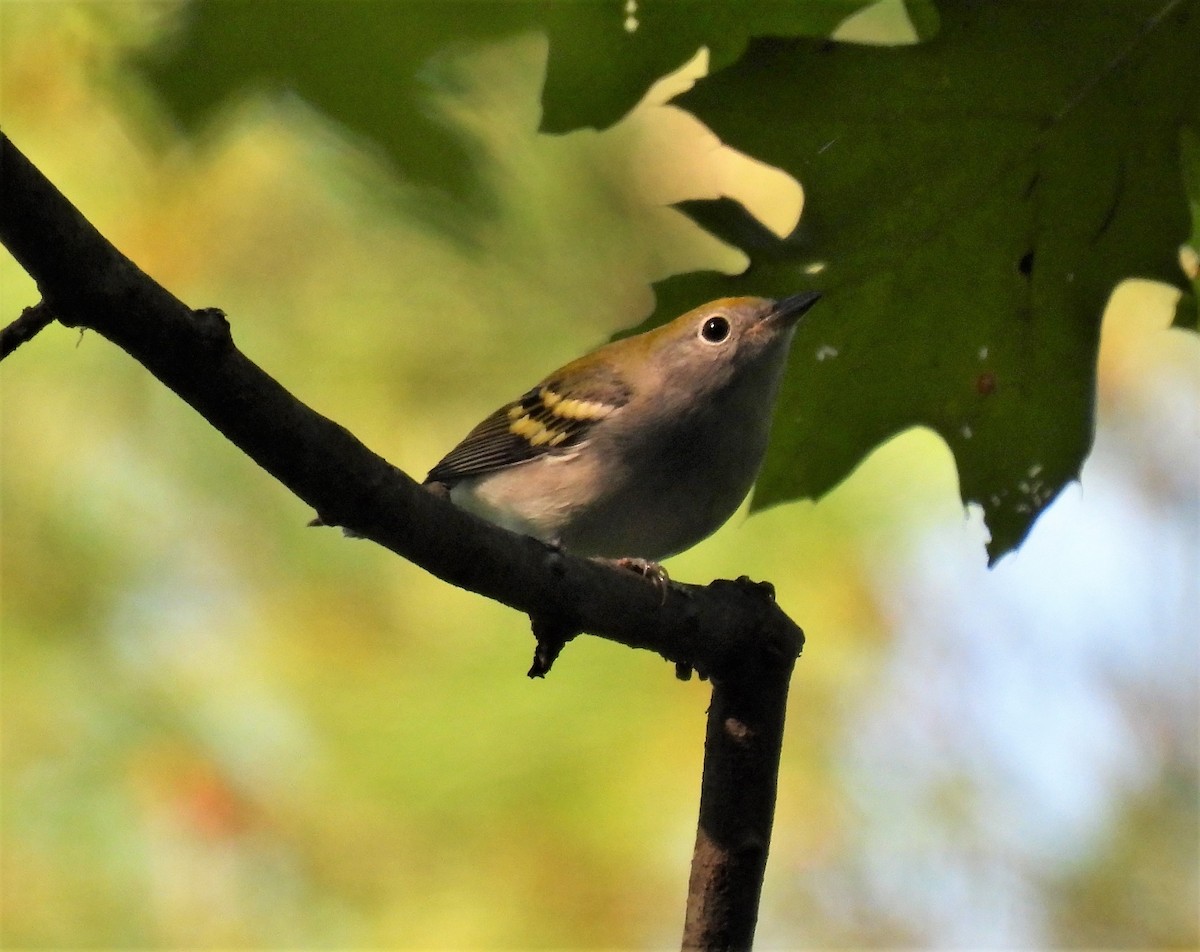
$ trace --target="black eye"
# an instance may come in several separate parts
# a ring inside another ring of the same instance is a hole
[[[731,327],[727,318],[719,316],[715,316],[707,319],[700,328],[700,336],[706,341],[713,344],[721,343],[729,337]]]

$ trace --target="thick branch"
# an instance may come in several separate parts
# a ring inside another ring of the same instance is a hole
[[[483,594],[538,618],[552,617],[559,628],[589,632],[633,647],[649,649],[709,676],[717,676],[730,659],[766,646],[795,658],[801,645],[801,632],[778,608],[763,617],[751,597],[739,589],[670,585],[665,598],[658,587],[635,574],[565,553],[486,524],[428,492],[364,446],[347,430],[304,405],[235,348],[225,316],[216,310],[193,311],[142,272],[106,240],[6,138],[0,134],[0,240],[36,281],[46,304],[64,325],[90,327],[128,352],[257,463],[318,512],[325,523],[344,526],[388,548],[452,584]],[[753,631],[744,621],[758,619]]]
[[[748,950],[752,946],[772,829],[788,689],[796,657],[769,649],[735,658],[715,682],[707,722],[699,820],[691,870],[683,939],[684,950]],[[744,591],[758,594],[760,610],[768,614],[774,603],[770,585],[756,585],[743,578],[736,582],[714,582],[715,586],[739,587]]]

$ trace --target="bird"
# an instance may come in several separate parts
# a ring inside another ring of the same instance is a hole
[[[481,421],[427,473],[424,485],[447,494],[455,505],[497,525],[547,542],[574,554],[651,566],[704,540],[728,520],[751,489],[765,456],[775,403],[798,322],[822,296],[810,290],[779,299],[760,297],[725,297],[700,306],[655,329],[608,343],[562,367]]]

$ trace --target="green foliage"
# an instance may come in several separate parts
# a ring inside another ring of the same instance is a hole
[[[734,62],[753,35],[825,35],[871,0],[827,0],[806,4],[719,2],[647,3],[628,14],[620,2],[408,0],[402,3],[345,3],[334,0],[278,0],[263,4],[201,0],[190,5],[176,39],[141,59],[142,68],[186,129],[199,130],[220,106],[256,93],[295,93],[359,137],[377,145],[406,176],[479,201],[474,158],[468,142],[430,108],[431,100],[456,90],[458,83],[449,63],[453,53],[477,42],[500,39],[522,31],[543,30],[551,38],[543,120],[544,131],[560,132],[587,125],[606,127],[622,117],[657,79],[684,64],[703,44],[715,66]]]
[[[757,505],[825,493],[880,441],[916,423],[934,428],[956,453],[963,500],[982,504],[993,536],[989,548],[993,560],[1019,543],[1038,514],[1077,473],[1092,441],[1096,356],[1101,318],[1111,290],[1125,277],[1148,277],[1182,286],[1177,249],[1188,233],[1187,200],[1180,174],[1179,135],[1185,123],[1200,125],[1200,74],[1193,59],[1200,46],[1200,14],[1194,2],[1096,0],[1083,18],[1074,4],[940,2],[942,29],[935,40],[907,48],[877,48],[794,40],[756,40],[738,64],[703,81],[679,99],[727,142],[797,176],[809,196],[800,228],[790,240],[756,254],[749,275],[737,284],[771,294],[812,285],[830,292],[801,335],[772,454],[757,489]],[[699,275],[672,279],[661,290],[661,314],[727,287],[725,280]],[[742,215],[726,202],[701,220],[732,238]]]
[[[827,36],[848,17],[869,4],[872,0],[826,0],[804,3],[692,0],[685,2],[647,2],[634,5],[627,15],[617,2],[563,3],[549,5],[546,26],[550,41],[550,55],[543,101],[543,131],[555,133],[586,126],[607,127],[629,111],[656,80],[682,66],[703,46],[709,51],[710,69],[718,69],[738,60],[752,36]]]
[[[140,65],[184,127],[196,132],[223,106],[255,94],[295,94],[341,124],[351,135],[377,146],[405,176],[441,189],[481,199],[468,143],[429,106],[432,99],[455,90],[456,78],[444,65],[455,49],[534,28],[545,16],[545,3],[469,3],[440,0],[410,0],[404,3],[350,3],[279,0],[269,3],[209,1],[190,4],[176,40],[141,58]]]
[[[220,103],[255,90],[292,90],[359,136],[376,142],[408,177],[469,201],[438,205],[441,214],[490,207],[477,179],[479,153],[430,106],[456,85],[447,52],[472,42],[540,28],[550,36],[542,128],[552,131],[611,124],[633,106],[651,83],[706,45],[714,73],[678,99],[730,144],[797,177],[808,196],[801,228],[785,242],[766,234],[731,200],[685,206],[704,226],[749,253],[752,267],[737,279],[704,272],[661,282],[655,323],[708,298],[733,293],[781,294],[812,286],[829,293],[800,334],[770,454],[755,494],[756,507],[827,493],[878,444],[908,427],[927,424],[947,440],[958,463],[962,499],[984,507],[993,560],[1013,548],[1080,467],[1090,447],[1099,325],[1110,290],[1125,277],[1149,277],[1182,285],[1176,250],[1188,233],[1188,208],[1180,173],[1180,130],[1198,122],[1200,21],[1196,0],[1094,0],[1083,17],[1076,4],[947,0],[906,6],[923,42],[906,48],[845,44],[822,39],[864,4],[859,0],[806,3],[470,3],[338,4],[288,1],[268,4],[196,2],[175,44],[147,68],[177,116],[193,127]]]

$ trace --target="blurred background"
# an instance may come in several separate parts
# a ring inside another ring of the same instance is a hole
[[[585,637],[571,644],[545,683],[524,678],[533,645],[523,616],[437,581],[373,545],[304,526],[311,514],[112,344],[53,325],[0,368],[0,940],[6,948],[667,948],[678,945],[694,831],[707,685],[678,682],[662,660]],[[1200,641],[1200,342],[1168,327],[1175,292],[1131,281],[1117,290],[1104,323],[1096,448],[1083,473],[1042,518],[1023,549],[986,569],[982,519],[960,507],[951,453],[929,431],[909,431],[877,450],[828,498],[743,516],[668,567],[675,578],[699,582],[744,574],[769,581],[810,638],[793,683],[776,826],[759,930],[761,948],[1186,948],[1200,944]],[[430,223],[431,198],[296,100],[246,96],[192,140],[173,129],[127,58],[169,40],[184,10],[177,3],[5,3],[0,8],[0,123],[11,138],[120,249],[188,304],[224,308],[240,347],[298,396],[418,478],[477,420],[553,368],[649,313],[652,281],[683,270],[740,268],[742,260],[667,206],[678,199],[735,194],[782,232],[794,225],[802,195],[791,179],[728,150],[665,99],[687,76],[659,88],[615,128],[551,137],[536,133],[547,41],[534,33],[453,52],[454,85],[431,108],[474,137],[495,207],[442,228]],[[31,280],[0,253],[0,321],[39,299]]]

